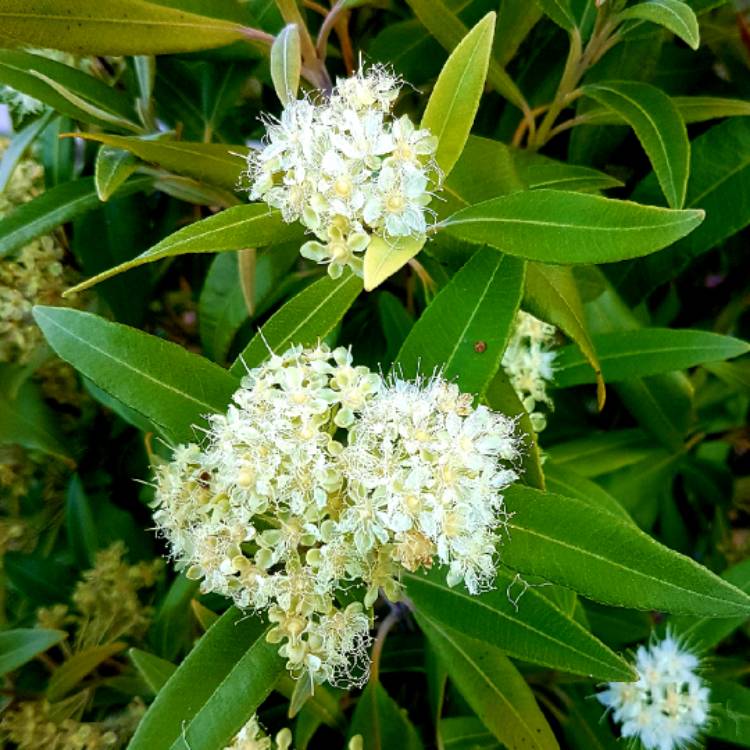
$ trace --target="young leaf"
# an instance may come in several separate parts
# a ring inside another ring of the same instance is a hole
[[[66,631],[37,628],[8,629],[0,633],[0,677],[16,669],[63,640],[67,635]]]
[[[68,541],[72,552],[79,569],[84,570],[93,567],[95,555],[98,546],[96,525],[90,503],[79,477],[76,473],[71,479],[68,488],[66,502],[66,518]]]
[[[177,669],[176,665],[151,653],[135,648],[131,648],[128,652],[128,656],[144,681],[154,694],[157,694]]]
[[[535,316],[552,324],[561,330],[576,343],[577,349],[587,362],[590,373],[596,381],[599,408],[604,407],[605,391],[598,354],[589,332],[581,299],[572,271],[569,267],[535,263],[529,263],[527,267],[524,300],[524,307]],[[555,374],[557,378],[559,352],[555,360]]]
[[[594,343],[598,352],[604,378],[609,382],[641,377],[690,368],[704,363],[727,360],[750,352],[750,345],[739,339],[706,331],[684,329],[643,328],[634,330],[594,335]],[[560,388],[594,381],[593,374],[583,356],[577,348],[569,346],[559,350],[555,360],[555,382]]]
[[[12,253],[59,226],[84,213],[98,207],[100,203],[92,176],[55,186],[27,203],[21,205],[5,218],[0,221],[0,257]],[[152,177],[134,177],[122,184],[116,193],[119,197],[147,190],[153,186]]]
[[[417,613],[417,621],[447,668],[450,676],[472,709],[498,740],[510,747],[522,747],[537,750],[556,750],[559,746],[528,685],[508,658],[497,648],[472,638]]]
[[[435,569],[426,574],[404,573],[403,578],[409,598],[413,601],[418,613],[431,621],[456,630],[467,636],[496,647],[512,657],[553,669],[590,676],[602,680],[630,680],[633,674],[627,664],[576,622],[569,618],[537,588],[526,586],[523,580],[500,567],[494,590],[475,596],[469,594],[461,584],[451,588],[445,581],[445,569]]]
[[[190,142],[129,136],[120,136],[102,133],[75,133],[78,137],[128,151],[142,160],[178,174],[183,175],[227,189],[237,189],[240,177],[246,167],[245,156],[248,148],[244,146],[231,146],[222,144]]]
[[[353,274],[348,272],[336,280],[325,277],[310,285],[280,308],[264,325],[239,356],[230,369],[231,373],[238,377],[242,376],[248,368],[258,367],[269,355],[269,349],[279,354],[292,345],[314,346],[332,331],[352,304],[362,289],[361,280]]]
[[[700,41],[698,20],[695,13],[684,0],[646,0],[638,4],[628,7],[619,14],[619,18],[625,20],[642,20],[649,21],[667,28],[682,39],[694,50],[698,49]]]
[[[631,523],[576,499],[542,492],[515,484],[505,491],[506,506],[512,515],[508,521],[509,538],[502,547],[503,562],[522,573],[540,576],[602,603],[641,609],[719,617],[750,616],[750,597],[697,563],[661,545]]]
[[[126,150],[109,146],[102,146],[97,152],[94,177],[97,195],[100,201],[107,202],[112,195],[138,168],[139,162],[136,156]]]
[[[515,258],[503,255],[489,249],[479,249],[445,287],[440,291],[411,330],[397,357],[398,367],[406,378],[412,378],[419,374],[428,376],[439,369],[448,380],[456,378],[462,390],[467,393],[482,394],[498,367],[513,325],[522,293],[524,276],[524,263]]]
[[[388,694],[377,680],[370,680],[358,700],[351,724],[348,737],[351,738],[359,734],[364,738],[366,750],[422,750],[423,746],[416,730],[406,714]]]
[[[424,238],[403,237],[392,240],[387,240],[379,236],[373,236],[365,252],[364,261],[364,289],[370,292],[399,270],[421,250],[425,242]]]
[[[0,39],[6,47],[27,47],[59,49],[79,55],[130,55],[163,54],[210,49],[230,44],[241,39],[267,39],[267,35],[228,21],[204,16],[143,0],[101,0],[95,4],[87,0],[4,0],[0,13]]]
[[[283,662],[276,653],[277,647],[265,642],[266,627],[258,617],[248,617],[232,606],[204,635],[160,690],[155,700],[142,720],[129,746],[129,750],[188,750],[215,750],[226,746],[272,689],[283,668]]]
[[[509,254],[547,263],[574,264],[613,262],[648,254],[667,246],[692,231],[703,220],[704,212],[699,210],[672,210],[574,192],[545,189],[518,192],[496,198],[463,209],[437,224],[438,228],[459,239],[490,246]]]
[[[296,24],[289,24],[277,35],[271,48],[270,67],[272,79],[278,98],[284,106],[296,98],[300,80],[301,68],[300,34]]]
[[[435,158],[443,174],[448,175],[461,154],[473,124],[485,83],[492,45],[495,19],[495,13],[488,13],[463,39],[451,53],[438,78],[423,115],[421,126],[430,130],[438,139],[438,146]]]
[[[100,317],[73,309],[38,306],[34,308],[34,317],[54,351],[108,393],[150,419],[171,440],[178,442],[194,440],[196,436],[192,426],[200,423],[207,413],[224,411],[238,385],[237,380],[221,368],[177,345],[128,327],[107,321]]]
[[[632,127],[649,157],[667,201],[672,208],[680,208],[684,205],[687,189],[690,161],[690,147],[686,128],[678,110],[669,97],[658,88],[638,81],[610,81],[584,86],[584,93],[601,104],[617,112]]]
[[[68,294],[86,289],[104,280],[141,265],[177,255],[191,253],[216,252],[241,249],[249,247],[259,247],[291,240],[302,235],[299,226],[284,223],[279,212],[261,203],[233,207],[183,228],[169,236],[145,252],[128,261],[95,276],[68,290]],[[3,225],[0,221],[0,233]]]

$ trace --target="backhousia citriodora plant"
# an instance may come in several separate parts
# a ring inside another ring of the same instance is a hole
[[[288,750],[292,748],[615,748],[623,741],[647,750],[750,745],[748,475],[748,227],[750,220],[750,12],[744,4],[711,0],[5,0],[0,5],[0,92],[7,116],[0,151],[0,560],[0,742],[19,750]]]

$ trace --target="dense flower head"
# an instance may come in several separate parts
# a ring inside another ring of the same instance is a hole
[[[535,431],[540,432],[546,425],[546,415],[538,408],[542,406],[552,407],[552,400],[547,391],[547,384],[553,380],[555,352],[552,348],[557,331],[555,327],[519,309],[509,342],[502,359],[502,365],[525,410],[529,413]]]
[[[622,737],[639,739],[646,750],[675,750],[686,747],[695,741],[709,719],[709,689],[697,673],[699,659],[687,650],[671,635],[662,640],[637,649],[635,664],[638,680],[631,683],[609,683],[605,690],[597,694],[598,701],[612,711],[614,721],[621,725]]]
[[[251,199],[263,201],[280,210],[285,222],[299,221],[318,238],[305,243],[301,249],[302,256],[328,265],[328,274],[337,279],[347,266],[361,276],[362,254],[375,235],[391,243],[401,238],[424,236],[427,229],[429,203],[442,178],[434,159],[438,139],[426,129],[417,128],[407,116],[393,118],[391,109],[400,91],[401,81],[382,66],[374,66],[347,79],[339,79],[329,98],[318,101],[303,99],[288,102],[277,120],[266,120],[266,139],[262,149],[251,153],[247,160]]]
[[[154,517],[180,567],[204,589],[231,597],[240,608],[267,612],[272,627],[267,639],[278,643],[292,675],[342,685],[359,684],[367,678],[372,606],[381,588],[394,601],[400,596],[399,571],[429,568],[435,560],[448,565],[448,581],[453,585],[463,581],[472,594],[492,584],[495,549],[504,518],[501,490],[515,479],[519,445],[514,421],[483,407],[473,408],[470,397],[437,375],[426,382],[409,383],[397,378],[385,380],[367,368],[353,365],[350,351],[319,346],[313,350],[294,347],[249,371],[226,414],[212,415],[205,442],[177,447],[171,462],[158,468]],[[339,605],[337,594],[348,593],[348,606]]]

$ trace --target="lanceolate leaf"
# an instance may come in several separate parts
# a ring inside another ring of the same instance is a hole
[[[332,331],[362,290],[362,281],[349,271],[340,278],[334,281],[328,277],[319,280],[305,289],[290,300],[273,315],[250,342],[232,366],[230,372],[238,377],[242,376],[248,368],[256,367],[268,357],[271,351],[278,353],[293,345],[314,346]]]
[[[397,362],[405,377],[411,378],[420,373],[427,376],[440,369],[447,379],[457,378],[463,392],[481,394],[500,365],[500,361],[513,325],[523,289],[524,269],[523,261],[486,249],[479,249],[433,301],[414,326],[399,352]]]
[[[684,0],[644,0],[646,1],[626,8],[619,16],[623,19],[633,19],[650,21],[665,27],[681,38],[694,50],[698,48],[700,42],[698,21],[695,13]]]
[[[731,743],[735,743],[743,747],[750,747],[750,689],[741,685],[726,681],[711,681],[708,686],[710,690],[709,698],[712,708],[711,719],[707,727],[707,734],[711,737],[725,740]]]
[[[6,47],[29,47],[58,49],[81,55],[131,55],[176,53],[220,47],[242,39],[257,38],[256,34],[236,23],[203,16],[143,0],[103,0],[93,3],[88,0],[4,0],[0,13],[0,39]]]
[[[248,147],[209,143],[188,142],[162,139],[158,140],[98,133],[76,133],[77,137],[101,143],[128,151],[146,162],[155,164],[167,170],[228,189],[236,189],[241,175],[246,165],[244,158]]]
[[[38,237],[47,233],[77,216],[93,209],[100,205],[93,178],[87,177],[53,187],[32,200],[18,207],[9,215],[0,221],[0,257],[14,252]],[[121,197],[149,189],[153,184],[153,179],[149,177],[134,177],[122,184],[116,194]]]
[[[643,328],[594,336],[594,344],[599,355],[605,380],[610,381],[624,380],[689,368],[707,362],[723,361],[750,352],[750,345],[740,339],[700,330],[655,328]],[[559,351],[555,360],[555,381],[558,386],[565,387],[594,381],[593,374],[578,349],[568,346]]]
[[[205,634],[162,688],[140,724],[128,750],[167,750],[174,748],[197,750],[215,750],[225,747],[271,690],[283,667],[283,662],[275,653],[278,647],[264,642],[266,627],[258,617],[249,617],[231,607]]]
[[[559,747],[549,726],[541,712],[528,685],[510,661],[500,650],[438,623],[418,613],[417,621],[444,663],[451,677],[471,708],[496,737],[509,747],[521,747],[539,750],[553,750]]]
[[[426,107],[422,120],[422,127],[427,128],[438,138],[438,146],[435,158],[444,175],[449,174],[460,155],[469,135],[484,87],[491,50],[494,30],[495,14],[490,12],[470,31],[451,53],[439,76]]]
[[[277,95],[283,105],[296,98],[299,85],[301,69],[300,36],[297,24],[289,24],[277,36],[271,48],[271,75]]]
[[[4,191],[18,163],[28,148],[49,123],[53,115],[53,110],[46,109],[39,117],[28,124],[13,137],[2,155],[0,162],[0,194]]]
[[[366,742],[366,750],[392,750],[397,747],[401,750],[422,750],[423,746],[416,730],[403,709],[399,707],[377,680],[371,680],[359,698],[353,717],[349,733],[350,738],[360,734]]]
[[[650,160],[669,205],[673,208],[680,208],[684,205],[687,188],[690,162],[690,148],[686,128],[678,110],[668,96],[656,87],[638,81],[613,81],[589,85],[584,88],[585,94],[618,113],[633,128]]]
[[[523,574],[538,575],[602,603],[639,609],[652,609],[668,612],[723,617],[750,615],[750,597],[692,560],[666,548],[625,520],[619,521],[611,512],[595,510],[590,504],[575,499],[514,485],[505,491],[506,506],[512,515],[508,522],[509,539],[503,546],[503,561]]]
[[[47,698],[52,702],[58,701],[63,698],[78,685],[78,683],[108,659],[123,650],[126,645],[123,641],[91,646],[75,653],[56,669],[49,681],[46,693]]]
[[[109,322],[95,315],[71,309],[37,306],[34,310],[35,319],[54,351],[108,393],[150,419],[169,438],[177,442],[194,440],[196,435],[191,425],[200,424],[204,415],[224,410],[238,384],[237,380],[221,368],[177,345],[125,326]]]
[[[113,276],[144,264],[181,254],[229,251],[280,243],[302,235],[299,226],[284,223],[279,212],[269,208],[263,204],[251,204],[233,207],[177,231],[137,257],[93,277],[72,288],[68,293],[83,290]]]
[[[66,638],[68,634],[63,631],[38,628],[22,628],[0,632],[0,676],[16,669]]]
[[[571,8],[569,0],[536,0],[546,14],[551,19],[560,26],[567,31],[572,30],[576,24]]]
[[[546,189],[519,192],[486,201],[461,210],[441,222],[438,228],[460,239],[491,246],[508,254],[548,263],[571,264],[612,262],[649,254],[668,245],[692,231],[704,218],[701,210],[677,211],[580,193]]]
[[[137,157],[128,151],[110,146],[102,146],[97,153],[95,167],[95,185],[98,197],[101,201],[106,202],[112,195],[137,169],[139,163]]]
[[[176,670],[176,666],[168,661],[152,654],[136,648],[131,648],[128,653],[130,659],[145,682],[154,694],[157,694]]]
[[[410,260],[419,253],[425,242],[424,238],[410,236],[387,240],[379,236],[373,236],[365,252],[364,263],[364,289],[370,292],[402,268]]]
[[[405,573],[403,577],[409,598],[414,602],[417,611],[431,621],[458,630],[465,635],[496,647],[512,657],[553,669],[591,676],[603,680],[630,680],[632,675],[628,665],[576,622],[570,619],[536,588],[526,586],[522,579],[500,568],[494,590],[477,595],[470,595],[461,584],[451,589],[445,581],[445,569],[434,569],[427,574]]]
[[[541,154],[521,149],[513,149],[511,153],[518,175],[528,189],[534,189],[553,188],[563,190],[590,191],[603,190],[615,187],[621,187],[623,183],[619,180],[609,175],[592,168],[558,161]]]

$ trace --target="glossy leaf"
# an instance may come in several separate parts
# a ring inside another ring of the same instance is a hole
[[[643,328],[635,330],[596,335],[593,340],[601,362],[602,371],[606,381],[612,382],[690,368],[706,362],[715,362],[733,358],[750,352],[750,345],[740,339],[700,330],[655,328]],[[555,361],[555,382],[560,388],[594,381],[593,374],[578,348],[567,346],[558,351]]]
[[[417,613],[417,621],[446,666],[452,679],[472,709],[493,734],[508,747],[521,747],[539,750],[555,749],[559,747],[550,727],[541,712],[528,685],[507,657],[498,649],[487,644],[468,637],[459,632]]]
[[[169,236],[145,252],[128,261],[95,276],[74,287],[70,291],[80,291],[118,274],[147,263],[182,254],[238,250],[249,247],[260,247],[289,240],[302,234],[297,226],[284,223],[279,213],[263,204],[251,204],[233,207],[183,228]]]
[[[227,189],[237,189],[241,175],[246,168],[245,158],[247,151],[247,147],[210,143],[205,143],[111,135],[102,133],[76,133],[78,137],[128,151],[142,160],[178,174],[183,175]]]
[[[283,663],[276,653],[277,647],[265,642],[265,626],[258,617],[249,617],[231,607],[205,634],[163,686],[140,724],[129,746],[129,750],[167,750],[171,749],[212,750],[226,746],[271,690],[283,667]]]
[[[269,349],[279,354],[292,345],[314,346],[327,335],[339,322],[361,291],[361,280],[353,274],[347,273],[337,280],[326,277],[312,284],[287,302],[265,323],[232,365],[230,372],[238,377],[244,374],[247,368],[258,367],[269,355]]]
[[[473,124],[485,83],[492,45],[495,19],[495,13],[489,13],[461,41],[451,53],[438,78],[424,112],[421,126],[430,130],[439,140],[435,158],[444,175],[448,175],[461,154]]]
[[[0,257],[14,252],[30,242],[78,216],[100,205],[93,178],[87,177],[53,187],[30,201],[18,207],[10,214],[0,221]],[[151,177],[134,177],[122,184],[116,193],[119,197],[147,190],[154,184]]]
[[[580,193],[546,189],[519,192],[493,199],[462,209],[439,224],[439,229],[462,240],[491,246],[506,253],[528,259],[550,263],[569,264],[614,262],[655,252],[691,232],[704,219],[702,210],[677,211]]]
[[[391,750],[395,748],[406,750],[422,750],[423,746],[416,730],[406,714],[390,696],[377,680],[370,680],[358,700],[349,731],[349,739],[358,734],[362,736],[366,743],[366,750]]]
[[[283,105],[295,99],[299,86],[302,62],[301,58],[299,29],[296,24],[289,24],[277,36],[272,46],[270,63],[272,80],[278,97]]]
[[[523,574],[536,575],[569,588],[595,601],[618,606],[717,617],[750,616],[750,597],[692,560],[666,548],[625,520],[619,521],[609,512],[597,510],[579,500],[515,485],[505,491],[506,506],[512,515],[508,522],[509,540],[502,546],[503,561]]]
[[[456,379],[464,393],[482,394],[498,368],[515,320],[522,293],[524,276],[524,263],[515,258],[503,255],[489,249],[480,249],[439,293],[412,328],[397,357],[398,366],[406,378],[412,378],[418,374],[429,376],[436,370],[441,370],[448,380]]]
[[[537,189],[550,188],[562,190],[590,191],[601,190],[623,186],[622,182],[614,177],[592,168],[555,160],[541,154],[521,149],[516,149],[511,152],[518,175],[529,189]]]
[[[690,148],[686,128],[678,110],[668,96],[656,87],[638,81],[612,81],[589,85],[584,88],[585,94],[605,106],[617,112],[634,130],[651,162],[667,201],[672,208],[681,208],[684,204],[687,190],[690,161]]]
[[[685,41],[693,50],[697,49],[700,43],[698,20],[695,13],[684,0],[645,0],[645,1],[627,8],[619,14],[620,18],[626,20],[646,20],[662,26],[668,29]]]
[[[43,653],[67,637],[67,633],[61,630],[57,630],[37,628],[23,628],[7,630],[0,632],[0,675],[4,675],[22,666],[39,654]]]
[[[627,664],[596,639],[578,623],[570,619],[535,587],[525,587],[523,580],[502,569],[498,570],[495,589],[477,596],[469,594],[461,583],[452,589],[445,581],[446,569],[434,569],[427,574],[404,573],[403,578],[408,595],[419,613],[432,621],[459,631],[464,635],[498,648],[509,656],[546,667],[605,680],[629,680],[633,674]]]
[[[139,162],[136,156],[126,150],[108,146],[102,146],[97,152],[95,167],[95,186],[99,201],[106,202],[112,195],[137,169]]]
[[[366,291],[372,291],[387,279],[398,271],[421,250],[425,242],[425,238],[413,237],[404,237],[389,241],[379,236],[373,236],[365,252],[364,261],[364,287]]]
[[[170,439],[178,442],[194,440],[196,436],[192,426],[201,422],[204,415],[218,411],[223,412],[239,384],[232,376],[221,368],[177,345],[125,326],[109,322],[92,314],[72,309],[37,306],[34,310],[35,319],[54,351],[108,393],[150,419]]]
[[[248,31],[239,24],[191,13],[164,5],[140,0],[102,0],[93,4],[87,0],[4,0],[0,13],[0,39],[7,48],[16,46],[59,49],[79,55],[135,55],[186,52],[220,47],[248,37]]]

